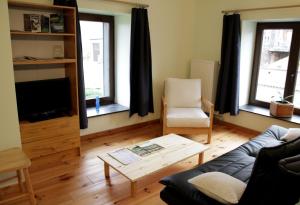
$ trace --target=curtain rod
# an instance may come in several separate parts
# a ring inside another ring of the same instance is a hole
[[[237,13],[247,11],[252,11],[265,10],[280,9],[291,8],[300,7],[300,5],[289,5],[285,6],[279,6],[269,7],[253,8],[243,9],[227,10],[223,10],[222,13]]]
[[[103,0],[106,1],[117,3],[125,4],[133,6],[137,6],[142,8],[146,8],[150,6],[147,4],[136,3],[127,1],[117,0]]]

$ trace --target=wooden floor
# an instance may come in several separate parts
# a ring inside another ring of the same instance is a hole
[[[115,171],[111,169],[111,186],[107,185],[104,177],[103,162],[97,158],[98,154],[105,152],[127,145],[150,139],[161,135],[161,130],[159,124],[154,124],[144,127],[94,139],[82,140],[82,157],[79,167],[76,168],[69,174],[40,185],[34,185],[37,200],[40,205],[106,205],[114,204],[123,205],[163,205],[164,203],[160,200],[159,193],[164,186],[158,183],[159,179],[165,176],[181,171],[190,169],[197,164],[197,156],[191,158],[173,166],[163,170],[157,174],[145,178],[137,183],[138,191],[135,198],[130,197],[130,184],[128,180]],[[212,143],[209,149],[204,155],[204,162],[219,156],[235,148],[249,140],[253,135],[233,128],[222,125],[215,125],[213,132]],[[189,138],[199,142],[205,142],[207,137],[203,136],[191,136]],[[24,205],[29,203],[22,201],[13,204]]]

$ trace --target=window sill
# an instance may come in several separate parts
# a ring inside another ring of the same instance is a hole
[[[294,114],[292,117],[288,118],[278,118],[271,115],[269,109],[252,105],[244,105],[238,108],[240,109],[238,110],[243,111],[264,116],[271,118],[280,120],[297,124],[300,124],[300,116]]]
[[[109,104],[111,105],[106,105],[100,106],[100,108],[99,112],[97,112],[95,107],[93,107],[87,108],[87,116],[88,118],[112,114],[115,113],[124,112],[129,110],[129,108],[118,104]]]

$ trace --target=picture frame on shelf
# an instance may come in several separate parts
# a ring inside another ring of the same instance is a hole
[[[50,14],[50,24],[51,32],[54,33],[61,33],[65,32],[64,25],[64,16],[61,14]]]
[[[41,15],[33,14],[32,15],[31,13],[30,18],[31,32],[41,32]]]

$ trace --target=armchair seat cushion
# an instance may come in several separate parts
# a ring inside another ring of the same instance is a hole
[[[167,120],[167,127],[193,127],[197,128],[202,127],[209,127],[210,123],[209,117],[205,114],[201,108],[169,108],[168,107],[166,116]]]

